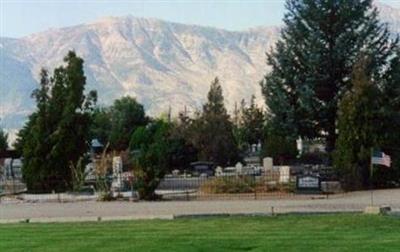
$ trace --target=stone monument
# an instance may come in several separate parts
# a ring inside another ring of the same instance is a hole
[[[263,160],[263,168],[265,172],[270,171],[274,170],[273,169],[273,158],[269,157],[265,157]]]

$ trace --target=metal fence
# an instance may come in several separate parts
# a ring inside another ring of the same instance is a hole
[[[259,175],[254,174],[250,175],[246,174],[227,174],[216,176],[210,176],[188,177],[183,176],[175,177],[168,177],[164,178],[158,187],[156,192],[164,197],[164,199],[201,200],[220,199],[261,199],[269,197],[287,197],[293,195],[295,188],[295,180],[289,176],[286,178],[280,177],[278,173],[272,173],[258,174]]]
[[[266,170],[260,169],[255,172],[229,172],[215,173],[210,175],[204,174],[196,175],[183,173],[179,174],[167,174],[161,181],[156,190],[156,194],[165,200],[231,200],[240,199],[253,200],[273,198],[286,198],[291,197],[298,193],[298,182],[310,184],[310,178],[299,180],[303,175],[299,173],[294,168],[284,167],[275,167],[271,170]],[[112,174],[101,178],[92,175],[87,177],[78,192],[49,193],[37,195],[25,193],[27,188],[21,179],[16,179],[0,180],[0,195],[13,195],[22,193],[21,198],[25,200],[38,201],[64,201],[93,200],[102,197],[106,200],[118,199],[138,198],[138,194],[135,190],[135,178],[132,172],[126,172],[113,176]],[[317,188],[313,193],[327,193],[336,192],[340,190],[336,182],[328,181],[320,181],[318,177]]]
[[[10,178],[12,179],[0,179],[0,196],[7,195],[13,195],[21,193],[26,191],[26,185],[20,180],[22,179],[16,179]]]

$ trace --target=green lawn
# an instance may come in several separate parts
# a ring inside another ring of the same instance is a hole
[[[167,220],[155,220],[133,221],[51,224],[6,224],[0,225],[0,251],[118,251],[264,251],[400,251],[400,218],[385,216],[371,216],[352,214],[334,215],[283,216],[269,217],[238,217]]]

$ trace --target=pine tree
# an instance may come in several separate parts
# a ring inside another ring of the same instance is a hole
[[[379,98],[381,95],[376,85],[371,78],[371,73],[367,70],[369,62],[368,57],[363,57],[355,64],[351,80],[352,84],[352,89],[346,92],[339,106],[339,118],[338,122],[339,136],[334,157],[334,163],[344,181],[344,185],[349,189],[357,189],[366,188],[370,182],[370,161],[372,149],[380,146],[381,140],[380,132],[382,119],[380,111]]]
[[[310,138],[325,137],[327,145],[327,151],[331,152],[334,148],[337,136],[336,130],[338,103],[344,93],[351,88],[351,76],[352,68],[361,52],[365,51],[371,58],[368,68],[374,79],[378,80],[382,79],[382,71],[386,66],[387,61],[393,56],[397,41],[392,41],[387,27],[379,22],[377,9],[372,6],[372,0],[287,0],[286,5],[287,12],[284,18],[285,26],[281,33],[281,39],[277,42],[274,50],[267,55],[268,63],[273,69],[261,83],[263,92],[270,115],[270,124],[295,138],[299,137]]]
[[[208,102],[203,106],[203,110],[200,116],[193,121],[192,130],[193,134],[191,138],[196,149],[199,150],[199,158],[203,160],[212,161],[218,165],[234,164],[238,159],[238,152],[233,133],[233,127],[228,114],[224,105],[224,101],[220,84],[218,78],[215,78],[211,85],[208,95]]]

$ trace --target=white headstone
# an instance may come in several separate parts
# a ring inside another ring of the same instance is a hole
[[[280,166],[279,169],[279,182],[282,183],[289,183],[290,179],[290,167],[288,166]]]
[[[223,174],[223,168],[221,166],[217,166],[216,170],[215,171],[215,175],[218,176],[222,176]]]
[[[122,171],[122,159],[120,156],[116,156],[114,157],[113,158],[112,166],[113,168],[113,176],[112,187],[115,188],[120,188],[122,185],[121,177]]]
[[[243,171],[243,167],[242,163],[238,162],[235,166],[236,172],[237,174],[241,174]]]
[[[271,171],[273,168],[273,158],[269,157],[265,157],[263,160],[263,165],[264,171]]]
[[[297,149],[299,154],[302,154],[303,152],[303,142],[301,138],[300,138],[296,140]]]
[[[114,158],[113,156],[113,161],[112,165],[113,169],[113,174],[114,176],[119,174],[122,173],[122,158],[119,156],[115,156]]]
[[[172,175],[176,177],[177,176],[179,175],[180,171],[176,169],[172,171]]]

